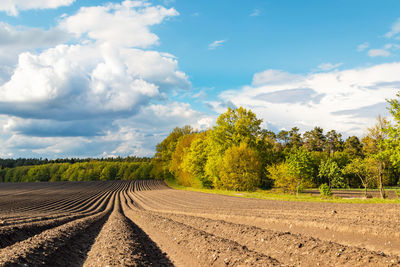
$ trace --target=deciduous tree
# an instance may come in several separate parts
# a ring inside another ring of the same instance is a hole
[[[294,176],[297,182],[296,193],[297,194],[299,193],[300,187],[303,183],[311,182],[313,171],[313,165],[311,153],[301,148],[298,149],[293,151],[288,157],[286,161],[288,166],[289,173]]]
[[[223,158],[222,165],[220,169],[220,180],[217,187],[228,189],[240,191],[249,190],[253,190],[260,184],[260,179],[261,163],[257,152],[246,144],[243,142],[238,146],[235,145],[227,149]]]

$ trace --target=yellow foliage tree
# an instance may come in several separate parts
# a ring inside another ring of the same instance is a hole
[[[191,145],[197,134],[189,134],[181,137],[178,142],[175,150],[171,156],[171,161],[169,166],[169,170],[173,173],[178,183],[185,186],[195,186],[200,182],[195,181],[195,177],[189,172],[184,168],[184,161],[190,151]]]
[[[270,177],[274,182],[274,187],[280,188],[284,190],[282,191],[289,192],[295,192],[297,187],[297,180],[289,171],[285,162],[283,162],[278,164],[269,166],[267,169],[268,172]]]
[[[253,149],[243,142],[238,146],[233,146],[227,149],[224,155],[222,163],[220,167],[220,179],[216,186],[220,188],[228,189],[238,191],[254,190],[258,186],[260,182],[261,164],[258,153]]]

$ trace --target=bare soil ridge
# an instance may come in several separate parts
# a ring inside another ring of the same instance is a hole
[[[400,215],[397,204],[346,204],[289,202],[239,198],[169,189],[162,181],[110,181],[100,182],[1,184],[0,191],[0,266],[174,266],[384,266],[400,266]]]

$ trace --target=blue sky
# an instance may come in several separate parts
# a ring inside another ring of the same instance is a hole
[[[394,97],[400,86],[400,1],[394,1],[238,1],[234,0],[202,1],[162,0],[147,1],[31,0],[10,0],[0,6],[0,94],[0,157],[90,157],[121,155],[153,155],[155,146],[175,127],[189,124],[198,129],[212,127],[217,116],[229,106],[250,108],[264,121],[263,127],[277,131],[298,126],[303,132],[319,125],[326,130],[335,129],[347,136],[354,135],[362,136],[379,114],[387,115],[385,99]]]

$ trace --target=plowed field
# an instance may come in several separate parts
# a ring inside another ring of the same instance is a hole
[[[0,266],[179,266],[373,266],[400,266],[400,210],[397,204],[340,204],[272,201],[240,198],[194,192],[173,190],[160,181],[114,181],[110,182],[64,182],[52,183],[0,184]]]

